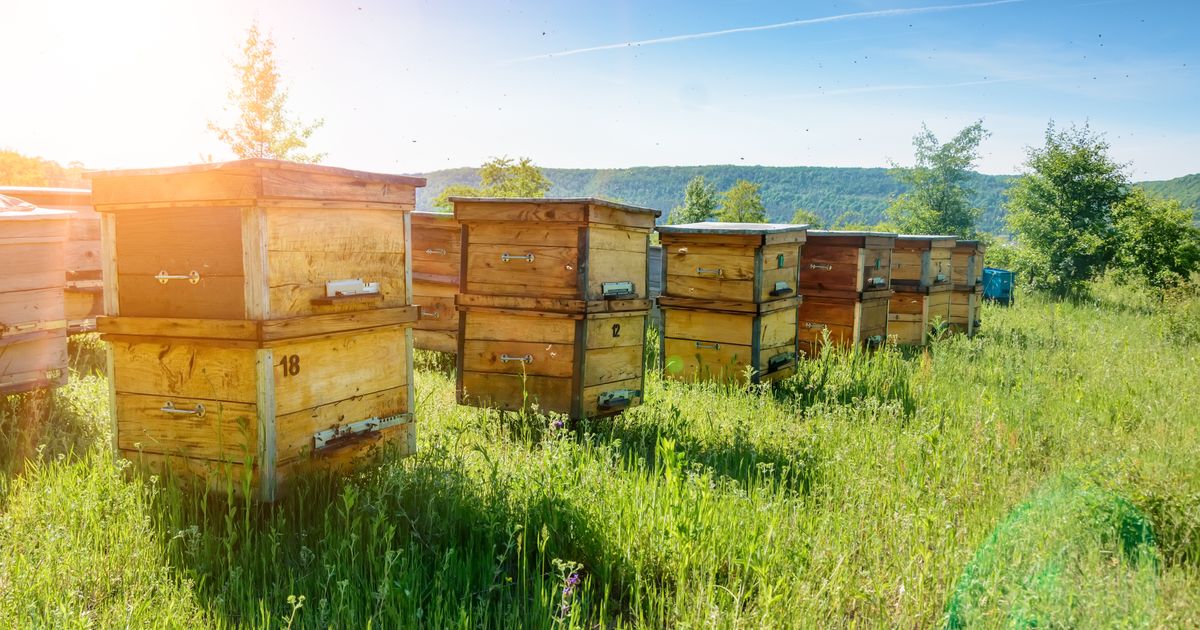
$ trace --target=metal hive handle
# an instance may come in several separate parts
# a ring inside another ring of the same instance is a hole
[[[436,255],[446,255],[447,251],[442,248],[430,248],[425,250],[425,254]]]
[[[204,417],[206,411],[203,404],[197,404],[194,409],[190,410],[177,408],[173,402],[174,401],[166,401],[160,409],[161,412],[173,415],[193,415],[199,417]]]
[[[523,260],[527,262],[534,262],[535,258],[534,254],[530,253],[523,255],[512,255],[506,252],[507,253],[502,254],[501,257],[502,262],[508,262],[512,260]]]
[[[519,362],[526,364],[530,364],[533,362],[533,358],[531,354],[527,354],[523,356],[513,356],[506,354],[502,354],[500,358],[502,363]]]
[[[723,277],[723,271],[721,268],[709,269],[701,268],[697,268],[697,275],[713,275],[717,277]]]
[[[807,329],[825,329],[828,327],[822,323],[809,322],[805,322],[804,327]]]
[[[161,284],[166,284],[171,280],[187,280],[189,283],[194,285],[199,283],[201,277],[198,271],[193,270],[185,275],[170,274],[165,270],[161,270],[155,277],[159,282]]]
[[[422,319],[440,319],[440,313],[435,311],[433,312],[421,310],[419,314]]]
[[[719,350],[721,346],[720,343],[712,343],[710,344],[699,341],[695,341],[695,347],[699,349],[710,349]]]
[[[831,271],[834,265],[830,264],[826,264],[810,263],[809,269],[814,270],[820,270]]]

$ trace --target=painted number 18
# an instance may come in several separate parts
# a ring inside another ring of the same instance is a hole
[[[297,376],[300,372],[300,360],[299,355],[283,355],[278,364],[282,369],[284,376]]]

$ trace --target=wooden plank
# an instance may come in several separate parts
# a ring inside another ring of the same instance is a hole
[[[521,223],[569,223],[582,224],[586,221],[587,203],[567,203],[559,204],[524,202],[492,202],[472,200],[459,200],[454,202],[454,217],[462,223],[487,222],[499,221]]]
[[[617,347],[636,346],[640,348],[644,342],[646,317],[645,313],[639,313],[635,315],[626,315],[615,317],[591,318],[585,319],[586,335],[586,346],[587,350]]]
[[[754,256],[722,254],[715,254],[704,251],[696,252],[693,247],[664,249],[664,264],[668,277],[666,291],[671,292],[671,276],[711,279],[728,281],[751,280],[755,277],[756,269]]]
[[[516,411],[535,404],[543,411],[570,414],[573,396],[572,379],[465,371],[462,376],[458,397],[459,403],[505,410]]]
[[[257,484],[257,467],[252,463],[242,462],[238,463],[190,458],[122,449],[117,452],[119,456],[131,462],[137,467],[148,472],[163,476],[171,475],[177,478],[196,480],[210,490],[216,492],[232,491],[239,494],[247,482],[253,487]]]
[[[699,300],[709,300],[727,302],[754,302],[754,280],[726,280],[668,274],[665,279],[663,291],[664,296],[684,298]]]
[[[174,274],[185,274],[195,269],[203,276],[218,275],[239,276],[243,274],[242,252],[243,248],[242,233],[243,211],[239,208],[202,208],[195,207],[148,210],[131,214],[122,214],[117,217],[117,272],[123,274],[154,275],[164,270]]]
[[[643,349],[640,343],[636,345],[607,347],[587,350],[584,357],[583,384],[585,388],[598,385],[632,379],[641,377],[643,370]]]
[[[572,345],[575,341],[575,325],[573,320],[569,319],[510,316],[505,314],[471,310],[461,313],[462,322],[465,322],[464,340],[503,341],[518,339],[525,342],[551,344]]]
[[[658,228],[660,235],[660,240],[665,250],[681,247],[706,246],[730,246],[744,248],[756,249],[763,244],[763,239],[757,235],[727,234],[672,234],[662,231],[666,226],[662,226]]]
[[[181,318],[149,318],[126,316],[119,317],[100,317],[97,321],[97,331],[106,334],[129,335],[142,335],[164,337],[200,337],[204,338],[254,340],[258,338],[258,327],[256,322],[248,320],[224,320]]]
[[[344,313],[321,314],[304,317],[256,322],[260,331],[260,338],[264,340],[275,340],[308,337],[414,323],[418,318],[418,309],[414,305],[389,308],[381,308]]]
[[[466,293],[552,296],[563,297],[578,297],[579,253],[578,248],[531,246],[523,245],[515,247],[506,245],[472,244],[465,256]],[[532,260],[517,258],[521,256],[533,256]]]
[[[749,345],[704,342],[693,339],[681,339],[667,336],[664,340],[664,376],[680,380],[715,380],[723,382],[744,381],[746,371],[753,361],[753,351]]]
[[[378,418],[410,412],[406,387],[402,386],[334,401],[288,414],[277,416],[276,423],[277,460],[281,466],[301,458],[314,456],[314,434],[323,430],[336,428],[373,417]]]
[[[276,411],[278,416],[334,401],[406,385],[409,377],[400,359],[409,352],[405,327],[395,326],[374,329],[313,340],[297,339],[274,348],[275,363],[274,367]]]
[[[520,341],[519,337],[513,340],[493,341],[483,341],[467,339],[463,342],[462,357],[464,370],[478,372],[516,374],[570,378],[574,372],[573,356],[575,348],[571,345]],[[508,361],[501,360],[508,356]],[[530,359],[526,361],[518,359]]]
[[[415,205],[415,185],[400,181],[383,181],[351,175],[305,171],[282,168],[265,168],[260,170],[262,197],[376,202],[395,204],[411,211]]]
[[[347,206],[341,208],[319,209],[293,208],[270,208],[265,211],[267,230],[267,248],[273,251],[357,253],[364,252],[384,252],[400,254],[405,250],[403,214],[393,210],[363,209]]]
[[[574,225],[551,224],[547,225],[534,222],[518,222],[490,221],[471,225],[468,238],[471,246],[480,245],[497,245],[513,247],[524,245],[532,246],[561,247],[573,248],[577,246],[579,227]]]
[[[377,252],[312,252],[268,251],[269,319],[293,317],[311,314],[342,313],[369,309],[402,307],[409,304],[403,266],[397,264],[397,257],[403,253]],[[381,299],[367,303],[342,303],[326,305],[313,304],[313,300],[325,297],[327,281],[358,278],[367,283],[379,282]]]
[[[65,319],[64,292],[60,286],[22,291],[10,291],[0,292],[0,339],[12,332],[19,333],[31,323],[50,321],[60,321]]]
[[[193,285],[188,280],[172,280],[164,285],[150,275],[135,275],[120,274],[116,277],[120,288],[118,298],[119,304],[117,312],[131,316],[148,317],[180,317],[218,319],[244,319],[246,315],[244,296],[245,283],[243,276],[202,276],[198,283]]]
[[[592,204],[588,208],[588,222],[595,224],[604,224],[644,229],[647,233],[654,228],[657,214],[652,214],[644,212],[634,212],[611,206]]]
[[[761,316],[757,325],[760,327],[759,338],[760,346],[767,347],[790,344],[794,345],[797,333],[797,321],[798,311],[794,309],[786,309]]]
[[[416,295],[413,300],[418,304],[420,318],[414,326],[419,330],[436,330],[457,331],[458,325],[458,314],[453,297],[435,297]]]
[[[257,384],[255,378],[255,350],[201,345],[179,341],[157,340],[111,341],[114,371],[110,373],[116,392],[253,404],[257,402]]]
[[[182,173],[168,177],[151,174],[134,174],[100,173],[92,175],[92,197],[94,205],[99,212],[112,211],[111,205],[116,204],[203,201],[216,200],[249,200],[261,196],[260,178],[252,174],[212,171],[208,172]]]
[[[664,335],[678,339],[700,340],[730,345],[743,345],[748,347],[752,344],[754,316],[748,315],[663,308],[664,326]]]
[[[116,215],[112,214],[101,215],[101,257],[102,277],[104,285],[103,293],[104,313],[111,316],[119,316],[119,283],[117,270],[116,243],[118,236],[116,225]]]
[[[456,354],[458,350],[457,344],[458,338],[457,330],[453,331],[417,329],[413,331],[414,339],[414,347],[418,349]]]
[[[243,462],[257,457],[257,407],[252,404],[135,394],[116,393],[117,446],[121,449],[149,453],[177,455],[190,458]],[[194,410],[201,404],[205,409],[204,416],[169,414],[160,410],[170,401],[177,410]]]
[[[597,247],[596,243],[591,243],[591,252],[587,261],[587,287],[586,298],[590,300],[599,300],[604,298],[603,287],[604,283],[631,282],[635,292],[631,297],[648,298],[649,294],[646,284],[648,257],[645,253],[645,241],[644,236],[641,240],[642,247],[640,252],[612,250]]]
[[[0,244],[0,260],[3,260],[3,274],[0,278],[0,292],[28,291],[62,286],[64,282],[63,242],[59,241],[42,243]]]

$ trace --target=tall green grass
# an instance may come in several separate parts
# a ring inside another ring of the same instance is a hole
[[[926,349],[823,354],[778,387],[734,388],[648,379],[646,404],[615,418],[558,427],[553,419],[456,407],[452,379],[430,362],[418,375],[419,454],[403,460],[383,451],[353,476],[307,480],[276,505],[264,506],[190,489],[182,480],[133,477],[110,460],[100,435],[90,455],[47,457],[7,481],[0,529],[0,620],[1,626],[313,627],[929,627],[947,624],[949,603],[961,576],[1001,523],[1051,481],[1066,478],[1137,507],[1153,527],[1156,559],[1149,575],[1124,570],[1097,541],[1096,529],[1052,522],[1074,553],[1059,597],[1036,599],[1037,618],[1062,627],[1196,627],[1200,622],[1200,345],[1178,313],[1197,308],[1193,297],[1167,304],[1104,286],[1091,303],[1056,303],[1025,296],[1014,309],[987,307],[981,336],[939,340]],[[1016,618],[1012,580],[993,580],[969,609],[978,626],[1007,626]],[[1021,543],[1001,547],[1000,563],[1015,566],[1035,547]],[[91,409],[96,425],[103,419],[103,400],[88,401],[86,379],[80,393],[62,394]]]

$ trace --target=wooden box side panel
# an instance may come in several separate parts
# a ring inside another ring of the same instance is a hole
[[[66,380],[68,361],[65,328],[60,323],[58,328],[25,334],[0,340],[0,395],[28,391],[47,386],[57,386]]]
[[[943,285],[951,283],[954,275],[952,259],[952,248],[934,248],[929,251],[929,276],[926,283],[931,286]]]
[[[435,224],[429,221],[413,220],[412,225],[412,272],[418,279],[458,285],[461,268],[461,227],[454,221],[440,221]]]
[[[893,284],[900,284],[921,285],[925,280],[923,273],[926,268],[926,252],[918,250],[897,248],[893,251],[891,257],[891,280]]]
[[[698,380],[713,380],[721,382],[744,382],[747,370],[751,369],[754,358],[751,346],[699,341],[700,340],[664,337],[663,358],[664,377],[687,381]],[[669,312],[664,310],[664,318]]]
[[[408,386],[400,386],[384,390],[355,396],[276,416],[275,420],[276,436],[276,455],[278,464],[282,466],[300,459],[335,457],[343,457],[346,451],[361,453],[377,441],[386,437],[386,431],[377,431],[346,439],[344,443],[319,449],[315,447],[314,435],[319,431],[341,428],[349,424],[372,418],[382,418],[411,411],[411,402],[408,398]]]
[[[560,203],[514,202],[510,203],[478,202],[463,200],[454,203],[455,218],[462,223],[506,222],[531,224],[542,223],[572,223],[581,224],[585,222],[587,217],[587,203]]]
[[[255,350],[209,344],[191,343],[186,339],[153,338],[130,340],[126,339],[109,341],[113,362],[113,371],[110,377],[117,394],[138,394],[160,397],[160,405],[178,399],[194,399],[209,403],[220,402],[255,404],[258,398]],[[172,415],[163,413],[160,417],[169,419]]]
[[[762,247],[761,254],[761,277],[757,297],[759,303],[796,296],[799,285],[800,273],[801,245],[794,243],[778,244]]]
[[[246,316],[245,283],[243,264],[242,209],[232,207],[199,208],[144,209],[115,216],[111,240],[117,277],[109,285],[119,303],[119,313],[128,316],[240,319]],[[154,276],[164,273],[182,277],[162,282]],[[193,283],[185,277],[194,272],[199,281]]]
[[[896,344],[905,345],[923,345],[925,341],[926,327],[921,321],[889,321],[888,326],[888,336],[894,340]]]
[[[625,299],[639,298],[644,299],[650,297],[648,283],[648,236],[646,232],[614,227],[590,226],[587,234],[588,252],[586,263],[587,286],[585,300],[604,300],[603,283],[631,282],[635,292]]]
[[[664,335],[671,338],[712,342],[750,347],[754,342],[754,315],[670,308],[663,308],[664,326]]]
[[[800,283],[803,288],[827,291],[859,292],[858,279],[860,275],[861,249],[854,246],[841,246],[830,243],[823,239],[819,244],[807,243],[803,250],[803,260],[800,272]]]
[[[0,293],[27,291],[64,286],[64,241],[24,242],[14,242],[15,239],[0,239],[0,280]],[[0,223],[0,228],[7,227]]]
[[[578,297],[580,293],[580,279],[578,242],[570,247],[519,244],[515,245],[481,244],[470,242],[464,255],[466,268],[462,271],[465,278],[464,293],[532,297]]]
[[[407,344],[406,326],[396,325],[319,338],[293,340],[271,349],[275,388],[275,416],[279,417],[346,399],[405,386],[412,380],[406,366],[406,358],[411,350]]]
[[[663,295],[685,298],[748,302],[755,302],[756,248],[742,245],[714,245],[673,239],[669,244],[664,241],[663,250],[664,278]]]
[[[856,340],[859,343],[868,343],[875,339],[881,340],[886,339],[890,301],[887,297],[878,299],[864,300],[858,304],[858,319],[857,328],[858,332]]]
[[[441,352],[452,354],[458,353],[458,335],[457,331],[432,330],[425,330],[419,329],[414,331],[414,348],[423,350]]]
[[[51,287],[28,290],[0,292],[0,346],[5,345],[5,337],[50,328],[60,328],[65,324],[64,290],[60,285]]]
[[[256,404],[193,399],[176,397],[169,399],[175,409],[182,411],[195,410],[200,405],[205,406],[204,415],[173,415],[162,411],[166,401],[162,396],[117,392],[115,414],[118,448],[123,450],[176,456],[194,459],[253,464],[257,459],[258,410]]]
[[[862,250],[861,258],[861,285],[864,290],[885,289],[891,287],[892,275],[892,258],[893,250],[889,248],[877,247]]]
[[[403,306],[408,303],[406,284],[404,214],[392,210],[347,208],[333,210],[308,208],[270,208],[265,211],[268,282],[267,319],[279,319],[314,314],[336,313]],[[379,282],[381,295],[376,299],[353,300],[331,304],[314,304],[312,300],[326,297],[326,282],[347,279],[360,279],[366,283]]]
[[[584,321],[585,349],[583,360],[583,388],[631,380],[640,379],[643,373],[644,343],[646,313],[628,315],[590,318]]]
[[[540,317],[532,313],[527,316],[504,312],[465,310],[460,313],[458,399],[463,404],[509,410],[523,409],[530,403],[537,403],[543,410],[571,414],[575,391],[575,346],[578,335],[577,320],[565,317]]]
[[[420,310],[420,319],[414,326],[415,330],[438,331],[457,331],[459,318],[452,289],[450,295],[437,295],[438,291],[418,284],[414,289],[414,301]]]

